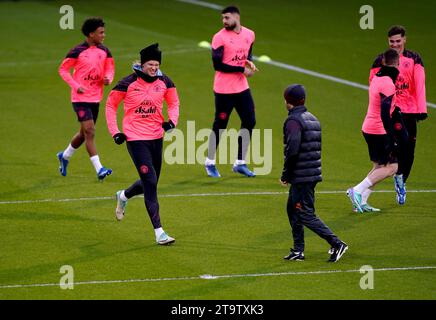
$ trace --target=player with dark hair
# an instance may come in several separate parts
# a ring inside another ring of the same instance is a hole
[[[101,27],[105,27],[105,25],[104,21],[100,18],[96,17],[92,18],[89,18],[86,20],[84,22],[81,29],[82,33],[87,37],[91,34],[90,33],[95,31],[99,28]]]
[[[362,128],[363,135],[367,143],[370,159],[373,163],[373,167],[364,180],[352,188],[347,190],[347,194],[351,201],[355,211],[360,212],[375,212],[380,210],[369,205],[367,201],[376,184],[389,177],[394,175],[398,169],[395,144],[397,140],[394,134],[394,127],[391,116],[394,111],[395,83],[399,73],[398,67],[399,61],[399,55],[397,51],[393,49],[388,49],[383,55],[382,66],[371,81],[369,89],[369,103],[367,113]]]
[[[169,131],[177,125],[179,114],[179,100],[176,88],[172,80],[160,71],[161,58],[162,54],[157,43],[142,49],[140,53],[141,62],[133,67],[134,73],[122,79],[109,94],[106,105],[106,118],[109,131],[116,143],[121,144],[127,140],[127,148],[139,175],[140,179],[135,182],[127,189],[116,192],[117,206],[115,212],[117,220],[123,219],[128,199],[140,194],[144,194],[144,202],[155,232],[156,242],[160,245],[165,245],[173,243],[175,239],[167,235],[161,226],[157,189],[162,163],[162,151],[164,131]],[[118,129],[117,118],[117,111],[120,104],[124,99],[123,133]],[[168,121],[164,121],[163,106],[164,100],[168,106]]]
[[[80,129],[73,137],[67,148],[57,154],[60,165],[59,170],[62,176],[67,176],[67,168],[70,159],[75,152],[84,142],[91,161],[97,173],[97,178],[101,181],[107,176],[111,174],[112,170],[103,166],[100,161],[95,144],[95,125],[99,111],[99,105],[103,96],[103,86],[111,83],[114,77],[115,68],[113,59],[111,53],[108,48],[102,45],[105,38],[105,24],[101,18],[90,18],[83,22],[82,31],[86,38],[85,42],[71,49],[59,68],[59,73],[62,78],[71,88],[71,99],[74,110],[80,123]],[[73,69],[73,75],[70,74],[70,69]]]
[[[256,122],[254,102],[248,84],[247,77],[251,77],[257,69],[252,60],[252,50],[255,39],[255,32],[241,25],[239,9],[233,5],[222,10],[222,20],[224,28],[214,35],[212,42],[212,59],[215,72],[214,82],[215,108],[215,117],[211,134],[209,140],[208,156],[205,163],[205,168],[209,177],[220,177],[216,164],[215,156],[223,130],[226,129],[231,113],[234,107],[241,120],[241,130],[238,137],[238,156],[233,166],[233,171],[249,177],[255,177],[254,173],[248,169],[245,159],[251,134]]]
[[[280,183],[284,186],[291,184],[287,205],[287,212],[293,235],[294,247],[284,259],[289,260],[301,261],[305,259],[304,252],[305,247],[304,236],[304,227],[308,228],[329,243],[331,247],[329,262],[335,262],[339,260],[348,248],[347,244],[341,241],[315,213],[315,188],[318,182],[322,181],[321,170],[321,126],[317,118],[307,110],[305,105],[306,95],[303,85],[295,84],[286,88],[284,95],[288,116],[283,126],[284,138],[284,165]]]
[[[397,202],[402,205],[406,200],[406,182],[410,174],[414,159],[417,133],[417,122],[427,118],[427,111],[425,87],[425,73],[423,61],[418,53],[405,49],[406,39],[406,31],[404,27],[396,25],[390,28],[388,32],[388,41],[389,47],[397,51],[400,56],[398,69],[399,73],[395,83],[396,90],[395,103],[399,108],[401,113],[398,125],[395,125],[395,132],[398,142],[398,171],[394,178],[394,184],[397,195]],[[382,55],[379,55],[374,62],[370,72],[370,83],[382,65]],[[401,121],[403,122],[409,137],[405,140]]]

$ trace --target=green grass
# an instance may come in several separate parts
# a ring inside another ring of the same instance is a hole
[[[176,84],[181,100],[180,128],[185,131],[187,121],[195,121],[197,129],[210,127],[213,116],[213,71],[208,50],[198,50],[197,43],[210,38],[221,26],[219,11],[174,1],[148,2],[90,1],[74,3],[76,30],[63,31],[58,26],[60,1],[0,2],[1,49],[0,54],[0,135],[0,201],[55,199],[53,201],[7,204],[0,202],[0,299],[434,299],[436,270],[375,271],[374,290],[363,290],[358,286],[362,273],[352,272],[210,279],[182,279],[204,275],[236,275],[343,270],[357,270],[364,265],[382,268],[436,266],[436,218],[433,207],[434,193],[409,193],[405,207],[397,206],[393,193],[373,193],[370,204],[383,209],[380,214],[360,215],[353,213],[344,194],[317,194],[317,214],[351,247],[343,259],[335,265],[326,263],[328,245],[311,232],[306,232],[306,262],[290,263],[281,259],[293,244],[285,209],[287,196],[278,183],[282,165],[282,123],[286,115],[281,92],[290,83],[303,83],[308,91],[308,106],[323,124],[323,181],[316,191],[344,190],[362,179],[370,168],[366,146],[359,130],[367,107],[367,91],[259,63],[260,72],[249,81],[256,105],[257,128],[273,130],[273,166],[270,175],[247,179],[231,174],[231,165],[218,165],[223,179],[213,180],[206,177],[202,165],[164,165],[159,186],[161,216],[165,229],[178,240],[173,247],[158,247],[142,199],[129,200],[125,219],[120,223],[114,220],[114,199],[106,199],[138,178],[125,146],[115,146],[106,128],[103,103],[97,127],[97,147],[104,165],[111,167],[115,173],[99,184],[84,148],[73,156],[66,179],[57,174],[56,152],[65,148],[78,126],[69,99],[69,89],[56,72],[68,49],[84,40],[79,31],[82,20],[91,15],[103,16],[107,24],[106,45],[112,50],[116,64],[116,81],[130,73],[130,65],[144,46],[158,40],[163,51],[162,69]],[[309,1],[298,3],[276,0],[266,6],[264,1],[236,1],[242,10],[242,23],[256,31],[255,56],[265,54],[278,61],[365,84],[373,58],[386,47],[386,29],[399,22],[407,27],[409,47],[422,55],[426,70],[427,100],[436,103],[435,6],[431,1],[398,2],[396,7],[387,2],[371,2],[375,11],[375,29],[364,31],[359,28],[359,1],[335,2]],[[429,119],[419,124],[418,141],[413,172],[408,184],[409,190],[436,190],[434,109],[429,108]],[[5,285],[59,283],[62,265],[74,266],[75,282],[146,279],[181,278],[171,281],[90,284],[77,284],[73,290],[62,290],[57,286],[13,288],[1,288]],[[195,197],[163,197],[169,194],[284,192],[280,194]],[[393,190],[390,179],[379,186],[379,190]],[[234,112],[229,127],[238,128],[239,120]]]

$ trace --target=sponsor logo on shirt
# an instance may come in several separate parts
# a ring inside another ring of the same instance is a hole
[[[92,68],[88,73],[83,79],[85,81],[91,81],[91,85],[95,85],[94,81],[96,81],[100,80],[100,76],[97,69],[96,68]]]
[[[157,110],[156,106],[153,105],[152,101],[148,100],[144,100],[135,111],[135,114],[140,114],[141,116],[141,118],[145,118],[149,116],[151,114],[155,114]]]
[[[242,61],[244,64],[247,59],[247,57],[245,53],[245,50],[241,49],[239,49],[236,53],[234,57],[231,60],[231,61],[236,62],[240,64],[241,64]]]
[[[396,90],[396,95],[400,95],[404,93],[402,92],[409,89],[409,83],[405,81],[405,79],[404,77],[400,75],[400,77],[399,75],[395,84]]]

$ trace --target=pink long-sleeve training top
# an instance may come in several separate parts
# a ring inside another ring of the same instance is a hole
[[[255,40],[255,33],[251,30],[245,27],[241,27],[241,31],[237,33],[231,30],[222,29],[213,36],[212,43],[211,45],[214,50],[224,46],[223,63],[231,66],[244,67],[247,59],[249,57],[250,49]],[[228,94],[239,93],[249,88],[248,82],[246,76],[241,72],[237,72],[227,73],[216,70],[214,80],[214,92],[222,94]]]
[[[372,80],[370,84],[369,91],[369,101],[367,113],[362,126],[362,131],[369,134],[375,134],[379,135],[386,134],[381,115],[381,98],[380,93],[387,97],[393,96],[394,98],[391,103],[390,114],[392,114],[394,108],[395,102],[395,86],[392,80],[389,76],[384,76],[380,77],[376,76]]]
[[[425,82],[425,72],[422,60],[418,53],[407,50],[404,50],[403,54],[400,55],[400,62],[398,68],[400,72],[395,83],[396,91],[396,105],[399,106],[402,112],[415,114],[420,113],[427,113]],[[380,68],[382,63],[383,55],[381,54],[376,58],[370,71],[369,83],[370,83]]]
[[[103,81],[105,77],[109,79],[109,83],[113,81],[115,70],[114,61],[108,48],[102,45],[92,46],[85,42],[71,49],[59,67],[59,73],[62,78],[71,88],[71,102],[86,102],[99,103],[103,97],[103,89],[104,85]],[[80,86],[84,89],[83,93],[76,92]],[[73,67],[73,76],[69,71]]]
[[[120,131],[117,122],[117,111],[122,99],[124,103],[123,131],[127,138],[127,141],[142,140],[152,140],[162,138],[164,133],[162,126],[164,121],[163,108],[164,100],[168,107],[167,111],[169,119],[177,126],[179,114],[179,100],[176,88],[171,79],[162,73],[152,82],[147,82],[139,75],[140,71],[135,70],[135,72],[119,81],[119,82],[109,94],[105,107],[107,124],[109,132],[113,136]]]

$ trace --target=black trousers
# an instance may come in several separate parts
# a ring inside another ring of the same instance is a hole
[[[414,114],[404,114],[403,112],[402,117],[406,130],[407,128],[408,138],[406,139],[398,139],[398,163],[399,167],[397,173],[398,174],[403,174],[403,179],[405,183],[410,174],[414,160],[414,156],[416,143],[417,129],[417,122],[416,118]]]
[[[215,117],[212,128],[213,132],[209,139],[208,159],[215,159],[216,150],[218,147],[222,131],[219,131],[227,128],[228,122],[234,108],[237,112],[241,121],[241,129],[247,129],[249,134],[248,140],[251,139],[252,130],[256,124],[255,113],[255,107],[250,88],[240,93],[232,94],[223,94],[215,93]],[[240,133],[238,137],[238,160],[244,160],[248,149],[248,145],[249,141],[243,141],[243,135]]]
[[[140,194],[144,194],[144,198],[145,206],[153,226],[155,229],[161,227],[158,198],[157,197],[157,186],[161,170],[162,162],[162,158],[163,138],[154,140],[128,141],[127,144],[127,148],[139,174],[140,179],[134,182],[130,187],[125,190],[125,196],[129,198]]]
[[[337,237],[321,219],[316,216],[314,207],[315,197],[315,190],[316,182],[311,183],[300,183],[291,185],[287,205],[287,211],[290,224],[291,225],[295,251],[303,252],[305,248],[304,233],[304,227],[307,227],[319,236],[327,241],[331,247],[335,247],[340,244],[340,240]]]

